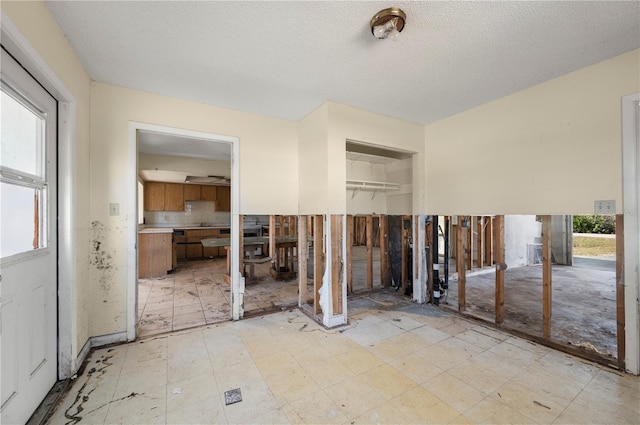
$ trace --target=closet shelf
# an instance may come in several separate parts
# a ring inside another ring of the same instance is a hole
[[[381,192],[396,191],[400,190],[400,185],[395,183],[383,182],[372,181],[356,180],[346,180],[346,188],[353,190],[352,199],[358,191],[363,191],[372,192],[372,199],[376,192]]]

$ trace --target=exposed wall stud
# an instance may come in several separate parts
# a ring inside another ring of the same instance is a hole
[[[494,229],[493,242],[496,268],[495,279],[495,323],[502,323],[504,320],[504,275],[506,267],[505,260],[504,233],[504,216],[502,215],[495,216],[493,225]]]
[[[552,300],[552,273],[551,250],[551,215],[544,215],[542,218],[542,251],[543,273],[542,282],[543,280],[543,338],[550,338],[551,328]]]

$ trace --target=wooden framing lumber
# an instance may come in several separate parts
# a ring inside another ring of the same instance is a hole
[[[485,263],[489,266],[494,265],[494,249],[493,238],[494,240],[493,229],[494,217],[490,216],[486,218],[485,235],[485,240],[486,244],[485,249]]]
[[[353,261],[352,250],[354,234],[354,218],[352,215],[348,215],[346,219],[347,219],[347,231],[346,250],[347,272],[347,295],[353,294]]]
[[[366,261],[367,283],[367,288],[372,290],[373,286],[373,227],[373,219],[372,215],[366,215]]]
[[[468,236],[467,241],[465,255],[466,253],[466,266],[468,270],[473,270],[473,248],[474,244],[473,229],[474,216],[469,216],[468,226],[467,231]]]
[[[625,353],[626,346],[625,343],[625,323],[624,268],[624,214],[617,214],[615,231],[616,237],[616,311],[617,333],[617,358],[619,369],[624,371],[626,362]]]
[[[389,238],[388,215],[381,215],[379,219],[380,230],[379,234],[380,238],[380,261],[381,283],[382,287],[389,287],[391,284],[390,263],[388,250]]]
[[[298,275],[299,283],[299,300],[298,305],[301,306],[307,303],[308,296],[307,291],[308,250],[307,233],[307,216],[298,216]]]
[[[552,292],[551,247],[551,215],[544,215],[542,218],[542,258],[543,274],[542,278],[543,286],[543,338],[550,339],[552,306]]]
[[[407,257],[408,253],[407,240],[407,230],[405,227],[405,220],[411,220],[411,216],[402,216],[402,228],[401,233],[402,237],[401,254],[402,267],[401,268],[401,288],[403,295],[406,290],[406,282],[408,273],[407,266]],[[409,228],[411,229],[411,225]]]
[[[276,215],[269,215],[269,255],[272,260],[272,267],[275,267],[276,259],[278,254],[276,246]]]
[[[331,269],[332,309],[333,315],[337,315],[342,314],[342,308],[343,304],[342,299],[342,241],[343,229],[342,222],[343,218],[342,215],[331,215]]]
[[[465,256],[466,252],[465,244],[467,231],[462,225],[462,216],[459,216],[456,227],[456,249],[457,253],[456,262],[456,268],[458,275],[458,309],[461,313],[466,310],[466,270],[465,266],[466,262]]]
[[[319,290],[322,285],[323,269],[324,269],[323,260],[323,242],[324,238],[323,231],[323,215],[315,215],[314,218],[314,313],[317,314],[321,312],[319,301]]]
[[[493,242],[496,268],[495,279],[495,323],[502,323],[504,320],[504,275],[506,267],[505,260],[504,233],[504,218],[503,214],[498,216],[495,216],[493,229],[494,231]]]
[[[483,226],[484,216],[476,216],[476,230],[477,234],[476,239],[476,253],[477,265],[476,263],[477,268],[482,269],[484,266],[484,224]]]

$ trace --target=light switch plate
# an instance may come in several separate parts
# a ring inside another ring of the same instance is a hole
[[[616,205],[615,200],[596,200],[594,203],[594,213],[597,215],[612,215],[616,214]]]
[[[110,203],[109,206],[109,215],[112,216],[119,216],[119,203]]]

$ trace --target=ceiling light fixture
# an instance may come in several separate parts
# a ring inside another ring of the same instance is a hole
[[[403,29],[405,24],[406,16],[405,12],[398,8],[388,8],[383,10],[382,10],[372,17],[370,24],[371,31],[374,36],[379,39],[395,38]]]

